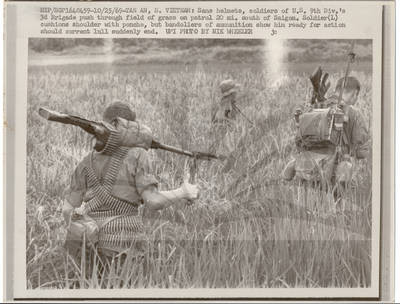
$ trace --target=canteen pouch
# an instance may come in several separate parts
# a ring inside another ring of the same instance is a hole
[[[337,119],[333,109],[329,108],[323,109],[313,109],[309,112],[303,113],[298,117],[298,131],[296,137],[296,145],[301,148],[308,150],[318,148],[325,148],[333,145],[335,146],[339,145],[340,137],[340,131],[335,128],[334,120]]]
[[[323,180],[329,182],[332,178],[335,165],[336,154],[332,155],[328,154],[322,154],[309,151],[304,151],[306,152],[301,153],[295,157],[295,167],[296,176],[303,180],[312,181],[319,181]]]
[[[95,220],[90,217],[86,215],[83,215],[76,219],[72,218],[69,225],[67,230],[67,234],[65,243],[65,247],[73,252],[82,248],[84,236],[86,241],[90,244],[94,245],[98,242],[99,232],[99,228]]]

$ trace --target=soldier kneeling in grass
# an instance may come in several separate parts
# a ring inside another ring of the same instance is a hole
[[[343,192],[349,185],[352,179],[353,159],[362,159],[367,157],[369,150],[369,137],[365,121],[359,110],[355,107],[360,91],[360,82],[354,77],[340,78],[337,83],[334,94],[326,99],[324,95],[329,87],[326,83],[327,76],[321,80],[322,72],[320,68],[310,79],[313,80],[318,73],[317,80],[319,87],[315,93],[316,100],[312,103],[312,108],[305,112],[297,111],[295,117],[297,125],[296,145],[299,152],[286,166],[282,174],[284,179],[291,180],[296,177],[303,183],[318,185],[326,190],[333,192],[337,201],[343,197]]]
[[[237,118],[239,115],[247,120],[249,119],[240,111],[237,105],[237,99],[240,85],[231,79],[226,79],[221,82],[219,86],[221,93],[221,100],[215,106],[212,111],[211,118],[213,138],[211,147],[210,148],[211,152],[216,154],[224,158],[223,172],[228,172],[234,166],[235,158],[235,152],[240,145],[240,141],[245,135],[246,129],[243,122]]]
[[[66,246],[72,255],[80,254],[83,243],[81,237],[85,236],[86,242],[92,244],[101,255],[111,256],[134,251],[133,255],[142,247],[137,245],[144,235],[144,227],[141,215],[139,213],[139,208],[143,203],[145,208],[151,210],[158,210],[166,208],[183,200],[195,200],[198,196],[198,186],[185,181],[181,187],[170,191],[157,191],[157,179],[152,174],[151,164],[147,151],[138,147],[132,148],[122,147],[115,144],[111,135],[102,151],[93,150],[80,162],[73,173],[68,196],[63,208],[63,214],[68,224]],[[120,117],[128,122],[135,121],[136,115],[126,104],[118,102],[108,107],[104,113],[103,118],[106,123],[115,125]]]

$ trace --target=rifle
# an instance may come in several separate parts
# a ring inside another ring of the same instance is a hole
[[[98,152],[104,148],[110,134],[112,130],[109,127],[102,123],[88,120],[77,116],[61,113],[44,108],[39,108],[38,114],[47,120],[52,121],[78,126],[84,130],[88,133],[94,135],[96,139],[96,144],[95,148]]]
[[[191,157],[197,159],[201,160],[205,160],[220,159],[220,157],[211,153],[195,151],[188,151],[164,144],[158,142],[153,140],[150,147],[152,149],[160,149],[179,154]]]
[[[241,110],[233,103],[232,102],[232,107],[238,111],[253,127],[254,125],[254,124]]]
[[[61,113],[44,108],[39,108],[39,115],[47,120],[78,126],[96,138],[95,150],[99,151],[103,150],[112,132],[118,132],[122,134],[118,143],[120,146],[131,147],[141,147],[147,149],[160,149],[194,158],[200,160],[205,160],[220,159],[220,157],[210,153],[184,150],[157,142],[153,139],[149,129],[145,126],[140,124],[137,122],[127,121],[121,118],[117,117],[118,127],[114,127],[113,125],[107,123],[88,120],[77,116]]]
[[[353,63],[355,59],[355,55],[354,50],[355,41],[353,39],[348,56],[348,60],[344,78],[341,87],[339,94],[337,106],[338,111],[336,111],[337,113],[341,112],[341,119],[335,120],[335,126],[340,132],[339,143],[340,143],[337,147],[338,158],[340,162],[343,156],[342,153],[342,147],[344,142],[345,144],[345,136],[343,128],[345,126],[343,125],[347,120],[347,112],[342,101],[344,89],[347,83],[347,81],[350,71],[350,67],[351,63]]]
[[[344,80],[342,83],[342,84],[338,99],[338,104],[340,105],[342,101],[343,94],[347,81],[350,71],[350,67],[351,63],[353,63],[355,59],[355,55],[354,50],[355,41],[353,40],[350,48],[350,52],[348,54],[349,59],[348,60],[344,78]]]

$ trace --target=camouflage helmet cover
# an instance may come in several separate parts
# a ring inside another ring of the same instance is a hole
[[[231,79],[226,79],[228,80],[224,80],[220,83],[219,87],[221,91],[222,96],[225,97],[233,93],[237,92],[240,87],[240,85]]]
[[[344,90],[348,91],[355,90],[357,91],[357,94],[360,90],[361,86],[359,80],[355,77],[350,76],[346,78],[348,79],[347,80],[345,84]],[[336,92],[340,91],[343,85],[344,79],[344,77],[343,77],[338,80],[338,81],[335,88]]]

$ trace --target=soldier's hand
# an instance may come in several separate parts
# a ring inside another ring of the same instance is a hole
[[[197,185],[195,184],[191,184],[186,180],[184,180],[184,182],[181,187],[182,190],[184,195],[185,199],[189,200],[189,201],[197,199],[199,196],[199,189]]]
[[[73,210],[71,216],[71,220],[74,221],[78,220],[83,218],[83,216],[75,211],[76,210]]]
[[[72,213],[72,218],[74,219],[78,219],[85,215],[86,213],[85,207],[85,203],[81,203],[83,204],[79,207],[74,209]]]

